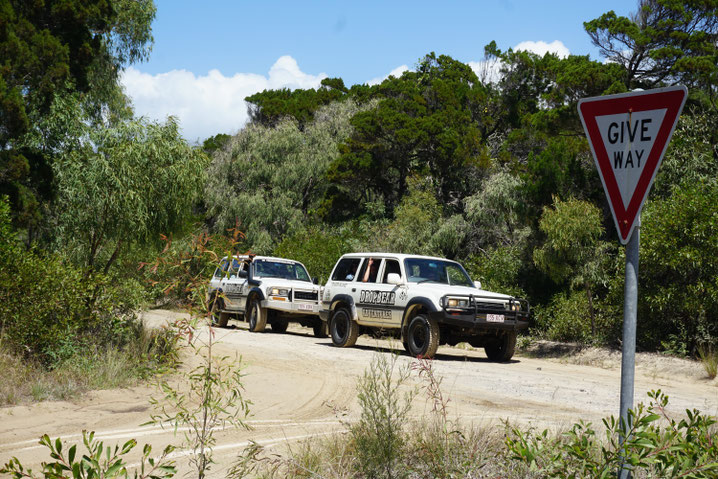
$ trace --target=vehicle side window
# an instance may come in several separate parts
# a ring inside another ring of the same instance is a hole
[[[367,258],[362,265],[359,275],[357,276],[359,281],[364,282],[368,282],[373,283],[377,282],[377,278],[379,269],[381,262],[381,258]]]
[[[360,258],[343,258],[337,265],[332,276],[332,281],[352,281],[356,276],[356,272],[358,268],[360,262]]]
[[[382,282],[384,283],[388,283],[388,275],[391,273],[399,274],[397,275],[401,276],[400,266],[399,262],[395,260],[387,259],[385,262],[385,268],[383,277]]]

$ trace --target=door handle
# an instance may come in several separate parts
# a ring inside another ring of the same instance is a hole
[[[352,292],[356,292],[356,288],[352,288]]]

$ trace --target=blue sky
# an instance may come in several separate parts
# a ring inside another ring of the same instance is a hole
[[[360,2],[294,1],[155,0],[158,11],[153,27],[155,42],[150,61],[129,67],[122,77],[126,90],[133,100],[137,114],[160,120],[169,115],[178,116],[186,139],[195,142],[217,133],[236,133],[247,120],[244,97],[267,88],[313,88],[326,76],[343,78],[346,84],[376,82],[390,74],[413,68],[419,58],[432,51],[448,55],[478,68],[484,56],[483,47],[494,39],[501,50],[518,47],[543,53],[548,50],[563,54],[590,54],[593,59],[600,59],[582,24],[612,9],[622,16],[636,10],[636,2],[534,1],[512,0],[460,1],[380,1],[366,0]]]

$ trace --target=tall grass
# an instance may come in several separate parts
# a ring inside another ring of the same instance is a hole
[[[709,345],[702,345],[698,347],[698,353],[702,364],[707,374],[709,379],[714,379],[718,374],[718,352],[713,346]]]

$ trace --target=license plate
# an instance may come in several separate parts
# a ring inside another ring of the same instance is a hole
[[[298,304],[298,309],[301,310],[306,310],[310,311],[313,310],[313,305],[311,304],[300,304],[302,303]]]
[[[500,323],[504,322],[505,316],[501,314],[487,314],[486,317],[487,322],[493,322]]]

